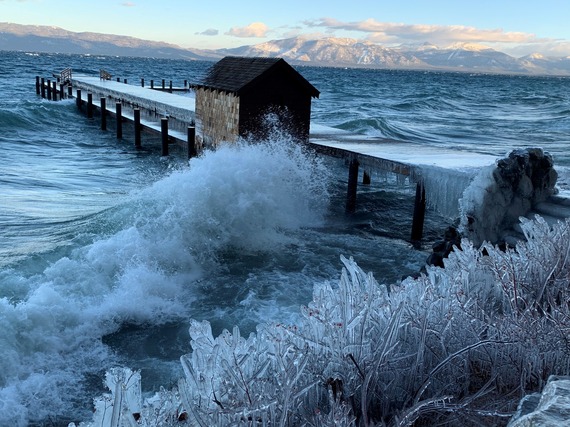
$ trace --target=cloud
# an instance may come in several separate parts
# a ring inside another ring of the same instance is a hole
[[[401,43],[425,41],[443,45],[458,42],[499,43],[533,43],[546,40],[537,38],[534,34],[519,32],[506,32],[502,29],[480,29],[473,27],[457,25],[444,26],[439,25],[406,24],[381,22],[371,19],[355,22],[344,22],[331,18],[324,18],[314,21],[306,21],[305,25],[312,27],[322,27],[329,31],[341,30],[365,33],[367,39],[374,42],[391,43]]]
[[[209,28],[211,29],[207,29],[201,32],[196,32],[195,35],[196,35],[215,36],[219,34],[219,32],[217,29]]]
[[[122,6],[129,7],[134,7],[137,5],[133,2],[124,2],[123,1]]]
[[[243,27],[233,27],[227,32],[224,34],[242,38],[253,37],[261,38],[266,37],[269,30],[269,27],[263,23],[259,22],[255,22]]]

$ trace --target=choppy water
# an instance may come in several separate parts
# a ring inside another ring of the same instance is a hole
[[[189,351],[188,319],[209,319],[217,332],[237,324],[246,334],[262,321],[294,322],[300,305],[310,301],[313,283],[337,279],[340,272],[339,255],[353,256],[365,270],[371,270],[380,281],[391,282],[420,269],[427,254],[407,243],[412,207],[412,187],[399,184],[394,177],[373,176],[373,184],[359,193],[359,211],[352,217],[344,216],[346,165],[335,159],[314,159],[277,132],[269,143],[208,153],[187,165],[182,157],[159,158],[159,145],[137,152],[128,136],[121,142],[77,111],[72,101],[51,102],[35,96],[35,75],[47,76],[69,66],[76,72],[97,74],[101,67],[129,81],[171,79],[176,83],[195,80],[212,64],[198,62],[0,52],[0,278],[0,425],[61,425],[90,418],[92,398],[101,392],[104,369],[120,364],[143,370],[143,388],[149,393],[176,380],[181,374],[177,357]],[[321,91],[321,98],[313,102],[313,122],[374,135],[502,155],[514,147],[539,145],[551,152],[562,170],[570,166],[570,79],[300,67],[299,71]],[[448,221],[430,212],[425,246],[438,237]]]

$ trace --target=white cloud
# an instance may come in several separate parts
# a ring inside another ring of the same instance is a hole
[[[400,43],[415,41],[429,41],[436,44],[447,44],[460,41],[486,43],[484,42],[501,43],[532,43],[540,40],[533,34],[518,32],[506,32],[501,29],[480,29],[473,27],[454,25],[448,26],[438,25],[408,24],[380,22],[373,19],[355,22],[344,22],[331,18],[323,18],[316,21],[306,21],[306,25],[312,27],[323,27],[329,30],[341,30],[365,33],[370,41]]]
[[[262,38],[266,36],[270,28],[265,24],[261,22],[255,22],[243,27],[233,27],[225,34],[233,36],[245,38],[252,37]]]

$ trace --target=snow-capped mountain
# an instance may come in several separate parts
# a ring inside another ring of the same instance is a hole
[[[417,68],[425,65],[413,55],[405,54],[395,50],[383,47],[379,45],[347,38],[327,38],[312,40],[298,37],[281,40],[276,40],[251,46],[244,46],[239,48],[226,50],[227,54],[243,56],[279,56],[291,61],[319,64],[334,64],[344,66],[352,66],[356,65],[365,66],[390,67]]]
[[[309,39],[301,37],[270,41],[260,44],[230,49],[209,50],[195,49],[185,49],[175,45],[116,35],[72,32],[56,27],[23,25],[0,23],[0,50],[13,50],[43,52],[80,53],[126,56],[159,57],[215,61],[227,55],[281,57],[294,64],[329,66],[404,69],[418,69],[502,73],[570,75],[570,58],[547,57],[537,54],[516,58],[483,45],[472,43],[456,43],[449,46],[440,47],[428,42],[388,47],[364,41],[346,38]]]

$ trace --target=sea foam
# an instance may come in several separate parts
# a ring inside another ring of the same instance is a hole
[[[106,213],[125,225],[120,230],[72,251],[37,275],[20,278],[18,298],[3,297],[0,301],[0,409],[0,424],[20,426],[56,415],[60,419],[77,418],[79,413],[88,411],[90,402],[76,398],[89,395],[88,377],[99,376],[104,368],[117,362],[117,356],[102,342],[102,337],[118,330],[125,324],[159,325],[188,318],[195,297],[193,286],[203,275],[204,269],[216,269],[220,252],[231,249],[246,253],[276,251],[290,241],[286,231],[321,224],[328,205],[327,181],[328,173],[324,166],[289,141],[281,139],[273,143],[226,146],[191,160],[189,167],[178,171],[133,194],[110,212]],[[253,294],[243,300],[248,305]]]

